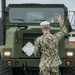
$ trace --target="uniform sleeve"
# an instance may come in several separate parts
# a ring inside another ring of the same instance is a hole
[[[41,47],[40,42],[38,37],[34,43],[34,55],[36,56],[40,56],[41,55],[41,51],[40,50]]]
[[[60,24],[60,31],[59,32],[54,34],[54,39],[55,37],[54,41],[56,42],[60,42],[58,41],[63,38],[67,32],[67,28],[65,24],[63,22],[61,23]]]

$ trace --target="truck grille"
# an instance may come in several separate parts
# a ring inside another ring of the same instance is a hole
[[[43,35],[40,33],[41,34],[37,33],[33,33],[35,34],[23,34],[23,42],[22,46],[23,46],[29,42],[31,42],[33,45],[35,40],[38,36]]]

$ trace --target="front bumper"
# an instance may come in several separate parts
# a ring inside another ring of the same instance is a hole
[[[3,59],[3,65],[6,67],[10,66],[11,67],[24,67],[22,66],[29,67],[38,67],[39,65],[39,59]],[[12,61],[12,64],[11,65],[6,62],[11,61]]]
[[[40,63],[39,59],[3,59],[3,65],[6,67],[24,67],[22,66],[27,67],[38,67],[39,65],[39,61]],[[74,67],[75,66],[75,62],[74,58],[62,58],[61,61],[62,59],[62,65],[61,63],[60,67]],[[70,61],[72,63],[70,65],[66,65],[66,61]],[[11,63],[13,64],[9,65],[7,63],[9,60],[13,62]]]

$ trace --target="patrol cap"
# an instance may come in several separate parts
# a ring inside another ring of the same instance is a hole
[[[44,21],[40,23],[40,26],[43,28],[50,28],[50,22],[46,21]]]

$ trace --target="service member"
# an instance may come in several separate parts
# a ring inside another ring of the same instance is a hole
[[[40,70],[40,75],[59,75],[59,65],[62,64],[62,63],[59,56],[58,51],[58,43],[60,39],[64,37],[64,36],[67,32],[67,28],[66,27],[63,23],[62,20],[61,15],[57,13],[56,16],[56,17],[58,20],[60,24],[60,31],[59,32],[54,34],[54,35],[50,33],[50,22],[46,21],[40,23],[41,27],[41,28],[43,35],[37,38],[34,45],[34,52],[35,56],[40,56],[41,57],[39,66]]]

